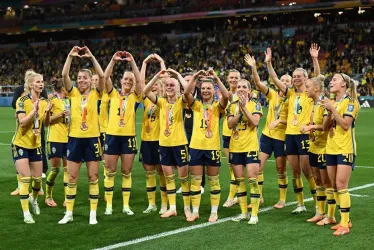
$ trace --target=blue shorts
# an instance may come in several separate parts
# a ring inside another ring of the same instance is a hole
[[[260,152],[262,152],[268,154],[269,156],[270,157],[274,151],[274,157],[276,158],[286,156],[285,149],[285,141],[283,141],[276,139],[271,138],[263,134],[262,134],[260,138]]]
[[[137,142],[135,136],[122,136],[112,135],[106,134],[106,137],[104,149],[104,153],[108,155],[113,155],[132,154],[136,154],[137,152]]]
[[[79,138],[69,137],[68,141],[67,150],[67,160],[77,162],[81,162],[100,161],[101,159],[101,147],[100,142],[98,137],[88,138]]]
[[[286,155],[309,155],[309,134],[290,135],[286,134],[286,138],[285,142],[286,146]]]
[[[220,167],[221,165],[221,151],[219,150],[201,150],[190,148],[189,152],[190,156],[189,166],[199,166],[197,165],[206,166],[215,166]]]
[[[310,152],[309,155],[309,162],[311,167],[315,167],[321,169],[326,169],[326,161],[325,154],[315,154]]]
[[[141,144],[139,157],[139,161],[143,163],[143,164],[154,165],[159,165],[160,163],[160,156],[159,141],[142,141]]]
[[[67,144],[69,143],[51,142],[47,142],[47,145],[48,159],[55,158],[65,158],[67,155]]]
[[[102,147],[106,144],[105,143],[106,133],[100,133],[100,143]]]
[[[355,156],[354,154],[342,154],[334,155],[326,154],[326,162],[327,166],[328,166],[347,165],[352,167],[352,169],[354,168]]]
[[[223,142],[223,148],[227,148],[228,150],[230,143],[230,141],[231,137],[229,136],[224,136],[223,134],[222,138]]]
[[[256,163],[260,164],[259,153],[258,151],[251,151],[247,153],[229,153],[229,163],[235,165],[244,165],[244,166],[248,164]]]
[[[192,135],[192,133],[186,133],[186,135],[188,142],[188,146],[189,146],[191,141]]]
[[[187,145],[183,145],[179,146],[175,146],[169,147],[160,146],[160,164],[166,166],[180,166],[178,167],[184,166],[188,164],[188,149]]]
[[[28,149],[14,145],[11,145],[12,151],[13,161],[16,162],[17,160],[24,159],[29,159],[29,162],[35,162],[42,161],[41,147],[34,149]]]

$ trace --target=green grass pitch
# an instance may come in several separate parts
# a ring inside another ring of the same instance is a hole
[[[42,215],[34,216],[36,224],[28,225],[24,223],[19,198],[10,195],[16,186],[15,168],[11,156],[10,143],[15,129],[14,111],[10,108],[0,108],[1,129],[0,134],[0,188],[0,223],[1,227],[0,242],[0,249],[93,249],[138,239],[200,224],[207,222],[210,213],[209,184],[206,185],[206,191],[203,195],[200,210],[200,219],[194,223],[189,223],[184,220],[182,196],[177,195],[178,216],[162,220],[157,213],[145,215],[141,212],[148,206],[146,192],[144,171],[136,156],[133,171],[133,183],[130,204],[136,215],[128,216],[121,213],[122,203],[120,175],[116,178],[113,207],[114,211],[112,216],[105,216],[104,212],[102,167],[100,171],[100,197],[98,212],[98,225],[91,226],[88,224],[89,208],[86,168],[82,166],[74,212],[74,222],[66,225],[56,224],[64,216],[63,197],[62,170],[58,177],[54,192],[54,198],[59,206],[51,209],[44,204],[44,197],[38,197]],[[260,223],[252,227],[246,223],[237,223],[229,221],[207,226],[203,225],[184,232],[165,237],[159,237],[120,248],[123,249],[269,249],[373,249],[371,231],[374,219],[374,215],[371,210],[374,199],[374,186],[353,191],[351,214],[353,227],[349,235],[339,238],[334,237],[331,229],[308,223],[304,221],[313,216],[315,211],[312,202],[305,203],[309,212],[298,215],[290,214],[295,205],[290,205],[281,210],[270,209],[259,214]],[[373,147],[374,135],[373,125],[374,109],[361,109],[356,125],[356,137],[358,146],[357,167],[351,177],[350,188],[374,183],[374,168],[369,167],[374,165]],[[265,202],[260,208],[269,208],[276,203],[278,198],[277,177],[274,162],[269,162],[265,168],[264,196]],[[222,190],[221,206],[227,197],[229,180],[226,160],[222,159],[221,173],[220,177]],[[219,207],[219,218],[222,219],[236,215],[240,212],[238,204],[231,208]],[[290,184],[287,198],[288,202],[296,200]],[[137,117],[138,135],[143,110],[138,110]],[[304,180],[305,199],[311,197],[306,180]],[[264,116],[261,121],[260,132],[265,121]],[[289,181],[291,185],[290,171],[288,168]],[[159,195],[157,191],[157,204],[159,204]],[[138,138],[138,148],[140,143],[140,138]]]

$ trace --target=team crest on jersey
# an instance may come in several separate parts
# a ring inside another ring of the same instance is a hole
[[[353,112],[354,108],[354,105],[348,105],[348,110],[349,112]]]
[[[67,150],[67,158],[70,154],[70,150]]]
[[[24,109],[24,103],[23,102],[19,102],[19,104],[18,105],[20,109]]]
[[[259,103],[257,103],[256,106],[256,111],[260,111],[261,109],[261,107]]]
[[[54,147],[52,147],[52,153],[55,154],[56,152],[56,148]]]
[[[106,152],[108,148],[108,144],[105,144],[104,148],[105,150]]]
[[[22,156],[23,156],[23,152],[24,153],[22,149],[19,149],[18,152],[19,155]]]

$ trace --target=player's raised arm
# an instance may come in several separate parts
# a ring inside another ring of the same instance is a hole
[[[265,96],[268,91],[268,87],[263,83],[261,81],[257,71],[256,61],[254,57],[252,57],[248,54],[246,54],[245,57],[245,61],[252,69],[252,76],[254,80],[255,84],[258,90],[259,89]]]
[[[84,55],[80,56],[83,58],[87,58],[90,59],[92,63],[96,73],[97,74],[99,79],[98,84],[96,87],[99,92],[102,92],[104,88],[104,73],[100,65],[87,46],[85,46],[80,50],[82,50],[84,51]]]
[[[318,61],[318,57],[320,49],[320,48],[317,44],[313,43],[312,44],[310,50],[310,54],[312,58],[313,63],[314,73],[315,77],[317,77],[321,74],[320,69],[319,63]]]
[[[219,100],[220,104],[221,112],[224,112],[224,110],[227,106],[229,98],[229,93],[227,89],[226,89],[224,85],[221,81],[219,77],[218,77],[213,69],[211,69],[207,71],[208,76],[212,77],[212,78],[214,82],[218,87],[221,94],[221,96]]]
[[[153,84],[159,79],[160,75],[165,73],[166,71],[164,70],[162,70],[158,72],[148,83],[143,90],[144,95],[152,102],[155,104],[156,104],[157,100],[157,96],[151,91],[152,89]]]
[[[70,73],[71,64],[73,59],[73,57],[80,57],[79,52],[82,48],[76,46],[75,45],[69,53],[66,59],[62,72],[62,77],[64,84],[65,89],[68,91],[70,91],[71,90],[73,86],[69,75]]]
[[[272,56],[272,52],[270,48],[268,48],[265,52],[265,62],[267,65],[267,69],[268,67],[269,74],[273,81],[281,92],[284,94],[286,93],[287,88],[279,79],[273,67],[271,62]]]

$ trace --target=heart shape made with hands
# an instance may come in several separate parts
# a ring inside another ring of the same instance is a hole
[[[116,58],[117,60],[126,61],[131,61],[132,59],[132,57],[130,53],[126,51],[118,51],[116,54]]]

